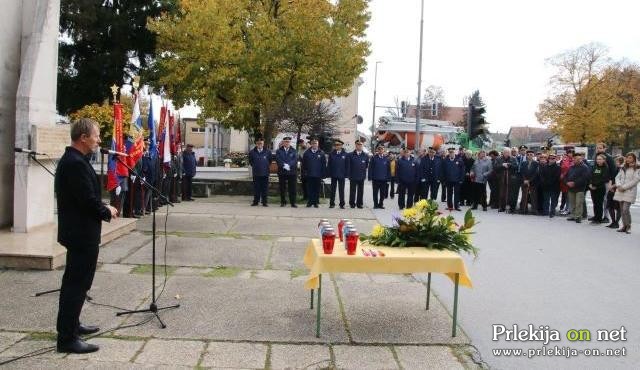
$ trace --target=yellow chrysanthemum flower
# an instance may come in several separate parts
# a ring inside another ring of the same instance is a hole
[[[425,210],[428,205],[428,201],[425,199],[423,199],[419,201],[415,204],[415,207],[419,210]]]
[[[378,224],[374,225],[371,235],[373,237],[378,237],[382,236],[384,232],[384,228],[382,225]]]
[[[407,219],[416,217],[418,213],[418,210],[414,208],[406,208],[408,209],[404,209],[402,213],[403,217],[407,218]]]
[[[448,229],[451,231],[457,231],[458,229],[455,224],[456,223],[451,222],[453,223],[449,224]]]

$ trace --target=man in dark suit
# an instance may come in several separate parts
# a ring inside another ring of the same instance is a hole
[[[296,193],[297,171],[298,156],[296,150],[290,146],[291,137],[283,137],[282,143],[282,147],[277,150],[276,155],[276,159],[278,166],[279,189],[281,200],[281,207],[286,206],[285,193],[288,187],[289,200],[292,208],[297,208],[296,201]]]
[[[528,214],[528,203],[531,202],[532,206],[532,212],[535,216],[538,210],[537,201],[538,170],[539,164],[533,160],[534,154],[533,150],[527,150],[526,155],[526,159],[520,165],[519,170],[521,182],[521,191],[520,214]]]
[[[414,193],[416,189],[417,180],[422,176],[418,172],[419,165],[416,164],[414,159],[411,158],[409,150],[403,150],[400,157],[397,162],[396,173],[398,180],[398,205],[400,210],[404,209],[405,207],[410,208],[414,205]]]
[[[460,212],[460,189],[465,177],[465,166],[461,156],[455,156],[455,148],[448,148],[449,155],[443,160],[443,179],[446,185],[447,205],[449,211],[454,209]]]
[[[427,182],[425,198],[429,198],[436,201],[439,186],[441,181],[442,175],[442,158],[436,154],[435,148],[430,147],[427,155],[424,159],[425,164],[424,168],[426,175],[426,182]]]
[[[102,221],[108,221],[118,216],[117,209],[101,202],[101,190],[94,170],[87,157],[99,148],[100,140],[98,123],[84,117],[71,125],[71,146],[67,147],[57,166],[55,181],[55,188],[58,212],[58,234],[57,241],[67,249],[65,270],[62,280],[57,321],[57,352],[84,353],[97,351],[99,347],[81,340],[79,336],[98,332],[99,328],[80,324],[79,318],[87,292],[91,287],[96,267],[100,242]]]
[[[193,201],[192,194],[192,181],[196,174],[196,161],[195,154],[193,151],[193,144],[187,144],[186,150],[182,154],[182,169],[184,181],[182,198],[186,201]],[[177,173],[180,172],[178,167]]]
[[[363,150],[363,144],[359,141],[355,141],[356,149],[349,154],[347,162],[347,175],[350,181],[349,196],[349,202],[350,208],[356,207],[360,209],[363,208],[363,201],[364,181],[367,175],[367,170],[369,163],[369,157]]]
[[[264,148],[264,139],[260,137],[255,140],[256,145],[249,153],[249,163],[252,169],[254,196],[251,206],[257,206],[261,200],[263,207],[268,207],[267,200],[269,173],[269,166],[272,159],[272,155],[270,151]]]
[[[337,188],[339,195],[339,205],[341,209],[344,209],[345,203],[344,191],[345,185],[345,179],[347,175],[348,157],[347,153],[343,148],[344,143],[340,140],[335,140],[334,145],[335,149],[330,153],[328,161],[329,174],[331,178],[331,187],[330,208],[334,208],[335,204],[336,188]]]
[[[390,171],[390,162],[388,157],[384,155],[384,147],[380,145],[376,149],[376,154],[370,159],[369,166],[368,178],[372,183],[373,193],[374,209],[385,209],[383,204],[387,183],[391,179]]]
[[[310,143],[311,147],[305,151],[301,166],[302,171],[306,174],[307,182],[307,207],[313,207],[318,208],[319,204],[319,196],[321,183],[322,179],[325,175],[326,169],[326,157],[324,152],[319,149],[319,144],[317,138],[311,138]]]

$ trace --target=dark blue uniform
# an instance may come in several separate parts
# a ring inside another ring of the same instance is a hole
[[[369,181],[372,181],[373,193],[374,208],[383,208],[384,195],[386,191],[387,183],[391,179],[390,170],[390,161],[388,157],[383,155],[383,156],[376,154],[370,160],[368,177]]]
[[[192,180],[196,173],[196,165],[195,152],[183,151],[182,155],[184,180],[183,185],[183,199],[188,200],[192,200]]]
[[[351,208],[357,207],[359,208],[363,208],[363,198],[364,180],[366,179],[368,164],[369,166],[369,158],[367,154],[363,152],[358,153],[355,149],[353,152],[349,153],[347,160],[347,175],[350,181],[350,185],[349,204]]]
[[[307,203],[307,207],[313,206],[317,208],[318,206],[321,181],[324,176],[325,178],[326,168],[326,157],[324,152],[320,149],[314,150],[310,148],[305,151],[302,161],[302,170],[305,174],[307,182],[307,194],[308,198]]]
[[[252,169],[254,196],[252,205],[254,206],[261,202],[262,202],[263,206],[267,206],[268,181],[269,177],[269,166],[272,159],[272,155],[270,151],[264,148],[260,152],[256,146],[249,153],[249,163]]]
[[[276,151],[276,159],[278,166],[279,188],[281,200],[281,206],[286,205],[285,194],[286,187],[288,190],[289,200],[292,207],[295,207],[296,199],[296,188],[295,188],[297,179],[296,175],[297,167],[297,153],[295,149],[291,147],[287,149],[282,147]],[[285,164],[289,165],[289,170],[285,169]]]
[[[396,174],[398,181],[398,205],[401,210],[407,207],[412,207],[414,202],[414,193],[416,189],[416,185],[421,175],[418,172],[419,165],[411,158],[400,157],[396,162]]]
[[[338,188],[339,196],[339,204],[342,209],[345,205],[344,193],[345,179],[347,175],[348,164],[349,160],[348,155],[345,150],[340,150],[340,153],[334,150],[329,154],[328,164],[329,174],[331,178],[331,191],[330,206],[331,208],[335,207],[336,186]]]
[[[436,155],[432,158],[427,156],[423,159],[424,165],[424,169],[426,177],[427,189],[427,193],[424,197],[429,197],[429,192],[431,200],[435,200],[437,196],[439,186],[442,179],[442,158]]]
[[[449,209],[459,209],[460,195],[460,187],[465,177],[465,166],[463,161],[458,155],[452,159],[448,156],[443,159],[443,179],[446,185],[447,205]]]

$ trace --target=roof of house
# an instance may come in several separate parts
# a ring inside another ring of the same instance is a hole
[[[556,134],[550,130],[545,128],[524,126],[514,126],[511,127],[507,136],[513,143],[514,141],[521,142],[541,142],[545,141],[550,138],[555,136]]]

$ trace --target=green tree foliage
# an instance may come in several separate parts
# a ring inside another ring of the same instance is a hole
[[[158,35],[157,58],[149,78],[166,89],[177,105],[193,101],[202,108],[201,118],[214,117],[227,127],[264,131],[265,142],[269,143],[277,124],[266,112],[277,111],[291,98],[302,98],[314,101],[347,95],[354,81],[365,69],[369,45],[364,39],[368,19],[367,0],[220,0],[216,1],[196,0],[182,0],[178,15],[167,14],[148,26]]]
[[[62,0],[61,5],[57,105],[60,114],[67,114],[86,105],[100,104],[111,96],[109,87],[115,83],[120,86],[147,66],[154,58],[156,46],[154,34],[146,29],[147,19],[159,17],[163,12],[175,10],[177,0]]]

